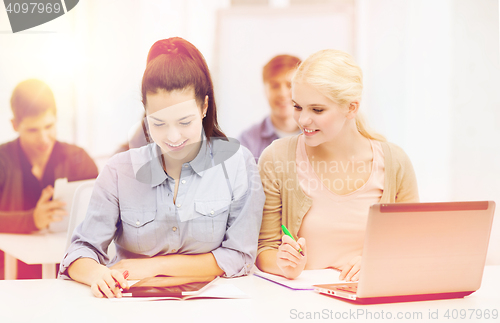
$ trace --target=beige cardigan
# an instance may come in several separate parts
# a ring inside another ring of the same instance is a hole
[[[302,221],[312,204],[312,199],[305,195],[298,182],[296,170],[296,152],[298,135],[276,140],[264,150],[259,160],[260,174],[266,197],[260,234],[259,238],[258,253],[270,249],[277,249],[281,243],[281,224],[285,225],[293,236],[297,237]],[[386,142],[381,142],[384,155],[385,176],[383,193],[380,202],[384,203],[395,202],[419,202],[416,177],[411,163],[408,157],[402,149],[396,145]]]

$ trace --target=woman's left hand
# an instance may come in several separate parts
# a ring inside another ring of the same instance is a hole
[[[129,272],[128,280],[137,280],[158,275],[155,264],[156,264],[156,258],[143,258],[141,259],[125,259],[121,260],[110,268],[123,272],[126,270]]]
[[[359,279],[360,268],[362,256],[357,256],[353,258],[343,267],[339,277],[340,280],[351,281],[358,281]]]

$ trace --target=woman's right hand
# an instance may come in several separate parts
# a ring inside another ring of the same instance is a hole
[[[281,270],[286,278],[293,279],[299,276],[304,269],[307,261],[306,242],[304,238],[300,238],[297,242],[287,235],[282,235],[282,244],[279,246],[277,256],[277,265]],[[302,249],[302,254],[297,250]]]
[[[96,271],[91,280],[90,284],[93,295],[98,298],[101,298],[105,296],[108,298],[115,298],[113,297],[121,298],[122,296],[120,288],[127,289],[129,288],[128,282],[120,271],[110,269],[104,266],[103,266],[98,270]]]

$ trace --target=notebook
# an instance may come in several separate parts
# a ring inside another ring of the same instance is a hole
[[[196,298],[247,298],[248,296],[232,284],[222,284],[218,285],[214,283],[221,277],[212,276],[200,277],[179,277],[157,276],[143,279],[135,283],[127,290],[122,293],[123,299],[146,300],[186,300]]]
[[[370,207],[363,249],[359,283],[339,283],[315,285],[315,291],[331,296],[343,298],[357,303],[366,304],[385,303],[456,298],[463,298],[480,288],[485,263],[495,206],[494,201],[480,201],[474,202],[408,203],[376,204]]]

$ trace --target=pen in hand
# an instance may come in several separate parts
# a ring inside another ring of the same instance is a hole
[[[128,269],[127,271],[126,269],[123,273],[124,278],[127,279],[129,275]],[[115,287],[119,287],[120,286],[118,282],[115,284]]]
[[[282,226],[281,226],[284,233],[290,237],[295,241],[296,241],[295,239],[289,231],[283,224]],[[302,255],[304,255],[301,248],[300,249],[300,245],[299,248],[298,252]]]

